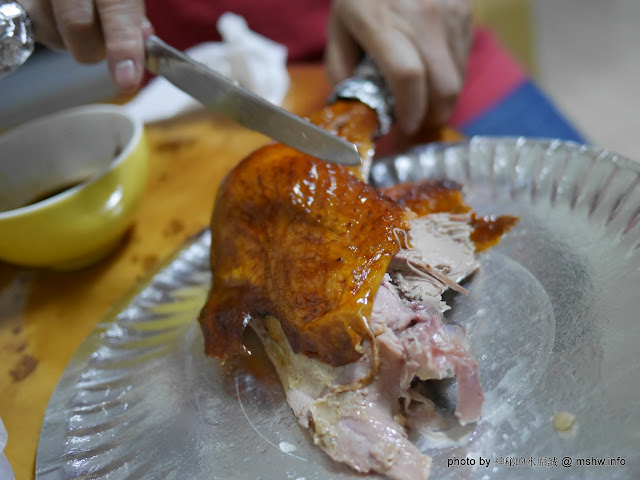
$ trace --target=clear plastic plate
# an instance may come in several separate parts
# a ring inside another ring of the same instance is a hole
[[[478,361],[486,400],[480,422],[463,428],[450,421],[446,430],[413,438],[433,459],[433,479],[602,479],[640,479],[640,165],[603,150],[555,141],[477,138],[462,144],[424,146],[375,164],[371,182],[380,186],[429,177],[445,177],[463,184],[466,199],[479,214],[507,214],[520,216],[520,222],[496,247],[480,255],[481,269],[465,285],[471,294],[451,296],[450,318],[468,328],[470,347]],[[329,459],[296,422],[273,370],[260,360],[251,368],[222,368],[216,360],[204,357],[203,341],[196,318],[209,290],[209,233],[200,234],[100,323],[74,356],[52,396],[45,417],[37,456],[36,479],[117,479],[368,479]],[[556,432],[551,419],[562,410],[575,415],[575,426],[568,432]],[[604,458],[605,466],[587,465]]]

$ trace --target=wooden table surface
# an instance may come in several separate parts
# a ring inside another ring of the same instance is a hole
[[[0,263],[0,415],[8,431],[9,438],[5,451],[18,480],[34,477],[37,446],[44,413],[51,395],[67,364],[81,343],[115,303],[138,283],[145,280],[147,272],[178,249],[187,238],[205,228],[208,224],[217,187],[226,172],[247,154],[270,140],[262,135],[246,130],[208,112],[200,112],[147,126],[146,132],[150,148],[150,173],[148,189],[137,213],[134,225],[121,244],[109,257],[81,271],[62,273],[36,269],[27,269]],[[325,104],[329,90],[322,68],[316,65],[290,67],[291,86],[283,107],[304,116]],[[455,138],[455,133],[445,134],[445,138]]]

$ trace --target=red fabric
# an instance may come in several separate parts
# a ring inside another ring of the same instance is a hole
[[[468,59],[466,80],[455,109],[448,123],[454,126],[459,126],[474,118],[496,104],[528,78],[523,68],[502,46],[493,32],[484,28],[475,30],[471,52]]]
[[[289,61],[321,61],[326,40],[326,30],[328,22],[330,6],[330,0],[166,0],[147,0],[146,5],[147,16],[153,25],[157,35],[171,45],[181,50],[203,42],[220,40],[216,25],[218,17],[225,12],[232,12],[243,16],[251,29],[287,47]]]
[[[289,62],[320,61],[323,56],[331,0],[147,0],[147,14],[159,37],[181,50],[203,42],[221,40],[215,24],[222,13],[229,11],[243,16],[251,29],[287,47]],[[524,70],[501,45],[493,33],[487,29],[479,29],[474,32],[473,44],[468,61],[466,81],[449,124],[455,126],[462,125],[498,102],[518,85],[527,79]]]

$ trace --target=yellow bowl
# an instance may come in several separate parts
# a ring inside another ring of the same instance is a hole
[[[142,197],[146,188],[148,169],[148,155],[142,123],[129,115],[120,107],[112,105],[92,105],[60,112],[15,128],[0,138],[0,259],[20,265],[61,269],[81,268],[98,260],[110,252],[118,243],[132,222],[135,209]]]

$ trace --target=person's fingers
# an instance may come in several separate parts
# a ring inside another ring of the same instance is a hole
[[[468,55],[471,47],[473,26],[472,9],[468,0],[460,0],[452,2],[451,6],[453,13],[446,18],[446,27],[448,44],[454,61],[463,78],[465,75]]]
[[[450,0],[445,4],[439,3],[425,4],[425,9],[422,13],[427,28],[422,29],[414,28],[413,32],[415,36],[414,43],[418,46],[424,62],[427,67],[431,92],[426,124],[430,126],[444,124],[449,119],[463,86],[471,33],[471,8],[468,0]]]
[[[395,111],[397,121],[406,133],[412,133],[427,119],[429,124],[442,124],[448,119],[462,88],[471,35],[471,9],[469,0],[381,0],[374,2],[363,2],[359,0],[335,0],[329,32],[327,65],[330,73],[339,78],[350,73],[351,52],[359,46],[372,56],[388,84],[396,103]]]
[[[345,0],[336,2],[334,17],[340,20],[344,30],[330,33],[342,33],[349,36],[355,44],[363,48],[373,59],[385,80],[393,96],[395,104],[394,109],[396,120],[405,132],[413,133],[419,126],[426,113],[428,92],[426,70],[418,50],[406,34],[407,30],[401,27],[401,20],[395,15],[392,4],[385,2],[367,3],[366,8],[359,2]]]
[[[51,48],[60,49],[68,49],[78,62],[91,63],[107,57],[110,73],[115,84],[122,92],[133,91],[142,82],[144,67],[144,52],[143,39],[153,34],[153,28],[144,14],[144,0],[18,0],[31,18],[35,39]]]
[[[362,55],[362,50],[337,16],[332,16],[329,24],[325,58],[325,66],[329,79],[332,84],[336,84],[352,75],[355,68]]]
[[[427,77],[423,62],[416,48],[407,37],[396,33],[390,43],[382,43],[368,51],[387,83],[395,102],[394,111],[396,119],[403,131],[409,134],[414,133],[419,127],[426,113],[430,94],[427,83]]]
[[[18,2],[25,10],[31,21],[34,37],[37,40],[50,48],[61,50],[65,48],[64,42],[57,28],[54,17],[53,8],[49,0],[19,0]]]
[[[373,4],[363,12],[357,4],[346,2],[343,11],[339,12],[346,30],[352,35],[358,45],[363,46],[376,64],[386,81],[395,101],[394,111],[396,120],[405,132],[412,133],[418,128],[426,113],[428,101],[427,74],[421,55],[403,28],[398,28],[398,20],[386,5],[379,3]]]
[[[105,58],[104,40],[98,17],[94,7],[93,0],[57,0],[53,5],[53,11],[58,30],[62,37],[65,46],[76,60],[83,63],[95,63]]]
[[[424,63],[427,67],[430,91],[430,102],[428,106],[428,123],[432,125],[444,124],[448,119],[462,88],[463,80],[462,73],[457,66],[444,34],[435,32],[428,44],[420,43],[419,49]]]
[[[114,82],[119,89],[124,92],[130,92],[138,87],[143,77],[144,61],[144,52],[142,28],[144,15],[142,1],[134,0],[95,0],[102,26],[109,69]]]

